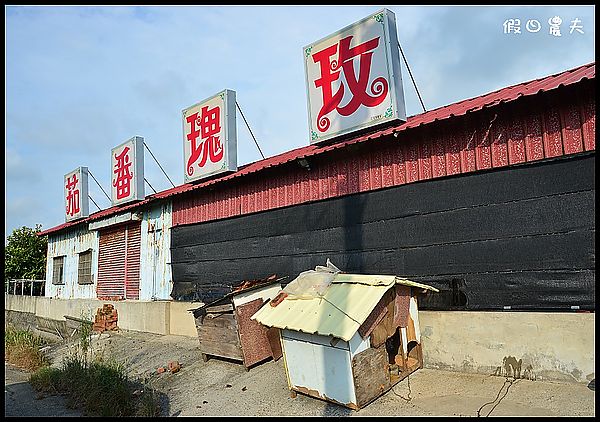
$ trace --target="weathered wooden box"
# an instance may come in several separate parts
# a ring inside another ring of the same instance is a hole
[[[193,310],[203,360],[207,361],[211,356],[215,356],[240,361],[247,370],[253,365],[270,358],[279,359],[282,355],[278,329],[265,327],[250,318],[264,303],[274,297],[281,289],[281,285],[278,281],[253,286],[235,291],[214,302]]]

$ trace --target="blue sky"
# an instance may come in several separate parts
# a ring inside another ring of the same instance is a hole
[[[181,110],[226,88],[234,90],[239,103],[266,157],[309,144],[302,48],[384,7],[395,12],[398,36],[428,110],[594,61],[594,6],[470,7],[471,6],[364,6],[191,6],[107,7],[5,6],[5,239],[16,227],[42,225],[44,229],[64,223],[62,182],[64,174],[80,166],[87,166],[107,192],[110,178],[110,149],[135,135],[142,136],[176,185],[184,183]],[[262,159],[242,119],[238,114],[238,166]],[[144,174],[157,192],[172,187],[147,151]],[[403,79],[407,116],[423,112],[404,66]],[[90,178],[90,194],[102,209],[110,207],[110,202]],[[521,34],[503,34],[503,21],[512,18],[521,19]],[[548,34],[548,19],[557,15],[562,18],[561,38]],[[539,33],[529,33],[524,29],[527,19],[536,19],[543,25]],[[585,34],[569,31],[571,20],[579,18]],[[98,209],[90,201],[90,214]]]

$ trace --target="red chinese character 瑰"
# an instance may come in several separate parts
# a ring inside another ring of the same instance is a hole
[[[66,198],[67,202],[66,211],[67,215],[72,216],[80,212],[79,199],[79,189],[76,189],[78,181],[77,174],[73,174],[72,181],[70,177],[67,178],[67,182],[65,186],[68,192]]]
[[[117,199],[127,198],[130,194],[130,182],[133,176],[129,169],[132,163],[130,162],[128,153],[130,149],[129,147],[125,147],[119,155],[115,154],[115,158],[117,161],[114,172],[112,172],[118,175],[112,184],[116,189],[116,195]]]
[[[187,140],[190,141],[191,153],[187,163],[187,175],[192,176],[194,172],[193,164],[200,158],[198,166],[203,168],[209,158],[212,163],[220,162],[223,157],[224,151],[219,136],[214,136],[220,133],[221,129],[220,124],[220,109],[218,106],[210,109],[205,105],[201,111],[200,119],[197,112],[189,116],[185,119],[190,125],[190,133],[187,134]],[[200,124],[200,131],[195,125]],[[200,136],[200,143],[196,142]]]
[[[378,46],[380,36],[354,47],[350,47],[353,36],[349,36],[340,40],[338,45],[337,43],[314,54],[312,60],[320,66],[320,78],[314,81],[315,86],[322,89],[323,104],[317,117],[317,126],[319,131],[324,132],[330,127],[330,119],[324,116],[336,109],[340,115],[347,116],[353,114],[360,106],[373,107],[383,103],[388,91],[388,82],[384,77],[378,77],[372,82],[370,88],[374,96],[369,95],[367,91],[372,61],[373,51]],[[344,84],[340,82],[340,87],[334,95],[332,91],[332,83],[338,79],[342,71],[352,95],[351,99],[345,106],[339,107],[344,95]],[[359,77],[356,77],[353,59],[359,55]],[[339,44],[339,50],[338,60],[331,60],[331,57],[337,53]]]

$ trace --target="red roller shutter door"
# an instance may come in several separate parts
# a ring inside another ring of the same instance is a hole
[[[139,299],[140,263],[141,223],[138,223],[100,231],[97,296],[100,299]]]
[[[139,299],[140,275],[140,255],[141,233],[141,224],[137,224],[133,225],[129,225],[127,231],[127,248],[126,271],[125,270],[126,278],[125,285],[126,299]]]

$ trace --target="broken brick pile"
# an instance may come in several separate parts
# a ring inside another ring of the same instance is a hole
[[[116,310],[113,305],[109,304],[104,304],[102,308],[98,308],[93,325],[92,330],[100,332],[117,330],[118,329],[117,325],[118,315]]]

